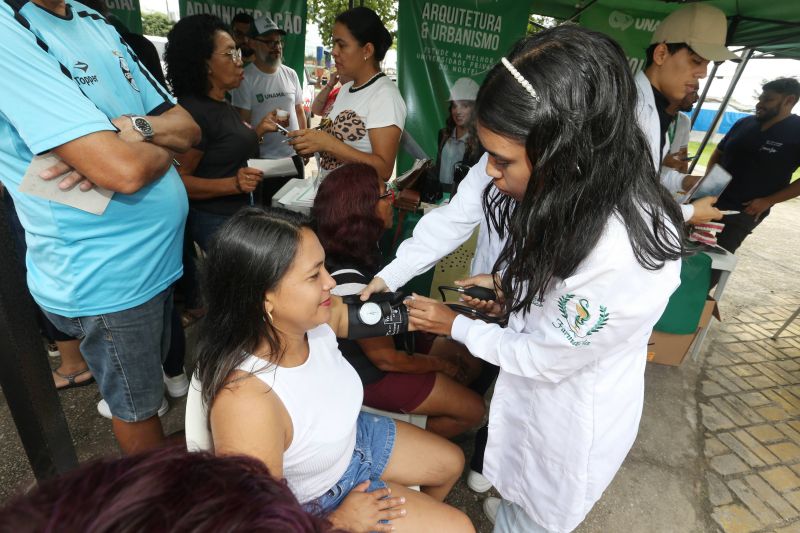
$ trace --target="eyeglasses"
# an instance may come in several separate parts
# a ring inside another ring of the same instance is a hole
[[[395,200],[395,192],[393,188],[387,188],[385,193],[379,195],[378,199],[381,200],[379,199],[389,198],[392,204]]]
[[[216,54],[221,55],[227,55],[231,57],[231,59],[234,63],[238,63],[242,62],[242,56],[243,58],[242,50],[238,48],[234,48],[225,52],[216,52]]]
[[[264,44],[271,48],[275,48],[279,46],[283,46],[285,42],[286,41],[280,40],[276,40],[272,39],[266,40],[258,38],[252,38],[252,40],[255,40]]]

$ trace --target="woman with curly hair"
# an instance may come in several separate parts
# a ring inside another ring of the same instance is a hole
[[[483,418],[486,409],[481,395],[465,386],[477,377],[481,370],[481,363],[460,346],[438,337],[428,355],[417,353],[411,355],[396,347],[393,337],[377,337],[357,340],[338,339],[340,350],[357,372],[364,386],[364,405],[389,411],[429,415],[426,429],[444,437],[452,437],[477,426]],[[349,164],[332,171],[319,187],[312,212],[316,220],[318,237],[326,253],[326,266],[337,283],[331,294],[342,296],[358,294],[378,270],[381,258],[377,243],[384,231],[392,226],[392,192],[378,176],[374,168],[364,164]]]
[[[202,135],[199,143],[187,152],[175,156],[180,165],[179,170],[190,199],[190,210],[187,223],[189,237],[205,251],[211,235],[233,214],[242,207],[253,204],[253,194],[262,179],[262,174],[258,169],[247,167],[248,158],[258,157],[258,142],[263,133],[277,131],[274,114],[266,117],[255,128],[244,122],[226,99],[226,93],[239,86],[243,78],[242,56],[225,24],[217,16],[202,14],[183,18],[169,31],[165,54],[167,77],[180,104],[189,112],[200,127]],[[193,278],[197,277],[191,261],[186,263],[189,289],[188,308],[199,315],[200,302],[196,301]]]

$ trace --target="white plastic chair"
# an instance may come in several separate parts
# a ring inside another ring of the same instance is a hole
[[[185,435],[188,452],[205,451],[213,451],[213,441],[211,433],[208,426],[208,413],[201,396],[201,383],[193,373],[187,396],[185,418]]]
[[[411,414],[391,412],[369,407],[362,404],[361,411],[381,416],[387,417],[414,425],[422,429],[426,429],[427,419],[427,415]]]

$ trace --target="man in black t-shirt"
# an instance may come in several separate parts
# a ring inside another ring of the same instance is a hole
[[[800,98],[800,83],[794,78],[779,78],[763,85],[755,115],[741,119],[734,125],[715,150],[708,163],[708,170],[718,163],[732,174],[732,180],[717,202],[718,209],[740,211],[739,214],[725,216],[722,221],[726,226],[717,237],[718,244],[730,252],[735,252],[744,240],[769,212],[772,206],[800,195],[800,179],[790,184],[791,175],[800,165],[800,117],[790,112]]]

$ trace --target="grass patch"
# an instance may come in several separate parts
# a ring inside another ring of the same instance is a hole
[[[717,146],[717,143],[709,142],[703,152],[697,164],[700,166],[706,167],[709,160]],[[688,155],[694,155],[700,146],[699,142],[690,141],[688,144]],[[793,182],[800,178],[800,167],[793,174],[791,180]]]

